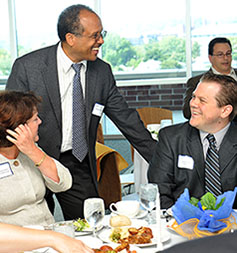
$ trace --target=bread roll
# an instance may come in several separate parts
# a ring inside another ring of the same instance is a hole
[[[122,215],[118,215],[116,216],[112,216],[110,219],[110,226],[113,227],[129,226],[131,226],[131,220],[126,216]]]

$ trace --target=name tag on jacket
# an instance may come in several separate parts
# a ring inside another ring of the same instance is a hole
[[[13,171],[11,169],[9,162],[4,162],[6,163],[1,163],[0,166],[0,179],[6,177],[13,175]]]
[[[178,168],[183,168],[192,170],[194,166],[194,161],[192,157],[185,155],[179,155],[178,158]]]
[[[92,114],[97,116],[101,117],[103,112],[104,107],[105,106],[98,103],[95,103],[93,110],[92,109]]]

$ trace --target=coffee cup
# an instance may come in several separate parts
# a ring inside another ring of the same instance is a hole
[[[132,218],[136,216],[139,212],[140,208],[140,203],[138,201],[134,201],[126,200],[124,201],[120,201],[115,203],[111,203],[109,207],[111,212],[112,212],[119,215],[124,215],[130,218]]]

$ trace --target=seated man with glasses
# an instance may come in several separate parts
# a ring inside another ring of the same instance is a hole
[[[218,37],[211,40],[208,46],[208,57],[211,64],[211,68],[207,71],[215,74],[228,75],[237,80],[237,69],[233,69],[231,66],[232,60],[232,46],[230,40],[226,38],[222,37]],[[194,91],[198,84],[203,74],[190,78],[187,82],[187,87],[184,100],[183,110],[183,114],[185,118],[190,119],[191,113],[190,115],[190,110],[189,103],[191,99],[193,91]],[[237,121],[237,118],[235,118],[234,121]]]

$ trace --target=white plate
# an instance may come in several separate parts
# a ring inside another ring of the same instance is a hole
[[[141,209],[138,214],[133,218],[138,219],[145,217],[148,213],[148,211],[147,210],[143,210]]]
[[[148,211],[140,209],[137,215],[132,218],[129,219],[139,219],[145,217],[147,215]],[[110,214],[113,216],[119,215],[117,214],[113,212]]]
[[[34,253],[45,253],[43,252],[52,253],[56,253],[58,252],[53,249],[48,247],[43,247],[45,248],[42,248],[30,251],[23,251],[26,253],[31,253],[29,252]]]
[[[95,238],[93,238],[93,240],[90,238],[86,237],[83,237],[79,239],[85,243],[85,244],[91,248],[98,249],[102,246],[105,245],[111,246],[112,248],[116,248],[119,244],[114,243],[110,241],[109,243],[104,243],[100,240]],[[131,251],[134,250],[138,253],[141,253],[141,249],[138,247],[134,245],[130,245],[130,249]]]
[[[112,229],[105,229],[107,230],[102,230],[98,235],[98,236],[103,242],[108,243],[112,243],[109,237],[112,231]],[[157,244],[157,238],[156,233],[154,227],[156,226],[148,226],[152,229],[153,233],[153,237],[154,236],[151,240],[151,243],[141,244],[134,244],[134,246],[141,247],[145,247],[152,246],[156,244]],[[161,241],[162,243],[168,241],[170,238],[170,236],[168,232],[167,232],[166,229],[162,230]]]
[[[90,228],[85,228],[85,230],[81,231],[75,231],[75,236],[80,236],[87,235],[93,233],[93,229],[89,227]],[[101,225],[100,225],[96,228],[96,232],[100,231],[103,227],[102,223]]]

